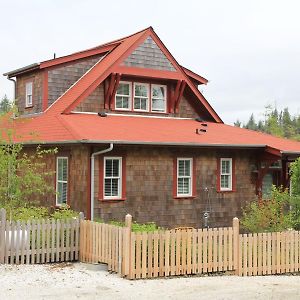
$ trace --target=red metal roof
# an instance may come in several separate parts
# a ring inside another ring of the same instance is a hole
[[[192,119],[158,118],[137,116],[109,115],[106,117],[101,117],[96,114],[85,114],[73,113],[68,115],[50,116],[43,115],[30,119],[19,119],[15,122],[15,128],[18,135],[23,137],[15,140],[26,142],[41,141],[46,143],[69,142],[102,143],[144,144],[167,145],[188,145],[202,147],[238,147],[243,148],[254,147],[271,147],[280,151],[292,153],[295,152],[300,153],[300,142],[279,138],[266,134],[219,123],[207,122],[198,122]],[[196,130],[200,128],[207,131],[200,134],[196,134]],[[27,132],[34,132],[35,136],[30,136]],[[204,127],[200,124],[208,124]]]

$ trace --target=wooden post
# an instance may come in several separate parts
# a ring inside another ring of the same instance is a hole
[[[234,219],[233,217],[233,257],[235,274],[238,275],[239,273],[239,235],[239,219],[235,217]]]
[[[132,216],[129,214],[127,214],[125,218],[125,227],[123,233],[124,233],[123,252],[123,258],[122,275],[124,276],[128,276],[130,273],[131,252],[130,250],[131,248],[131,240],[132,220]]]
[[[1,221],[0,228],[0,264],[2,264],[4,263],[5,249],[5,231],[6,217],[6,213],[5,209],[1,209],[0,212],[0,223]]]

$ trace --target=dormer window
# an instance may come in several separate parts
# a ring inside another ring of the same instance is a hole
[[[148,111],[149,109],[149,85],[147,84],[138,83],[134,83],[134,110],[137,111]]]
[[[33,99],[32,101],[33,95],[33,82],[27,82],[26,85],[26,94],[25,107],[32,107],[33,103]]]
[[[152,85],[151,88],[152,104],[151,108],[152,107],[151,111],[154,112],[166,112],[166,86],[162,85]]]
[[[115,108],[119,110],[131,110],[131,82],[120,82],[120,83],[116,92],[115,101]]]

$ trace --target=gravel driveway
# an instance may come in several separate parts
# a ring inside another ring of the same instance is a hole
[[[137,299],[185,299],[265,299],[300,299],[300,276],[267,276],[247,277],[225,276],[193,277],[131,281],[119,278],[118,275],[110,274],[105,271],[96,271],[86,267],[87,266],[76,262],[76,264],[25,265],[19,266],[0,265],[0,300],[13,299],[23,300],[30,299]]]

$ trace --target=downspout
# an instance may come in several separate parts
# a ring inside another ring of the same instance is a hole
[[[13,102],[15,105],[16,95],[16,80],[7,76],[7,79],[13,82],[14,84],[14,91]]]
[[[111,142],[109,148],[96,152],[92,153],[91,158],[91,193],[90,197],[91,211],[91,219],[93,222],[94,216],[94,176],[95,160],[95,156],[106,153],[112,151],[114,146]]]

